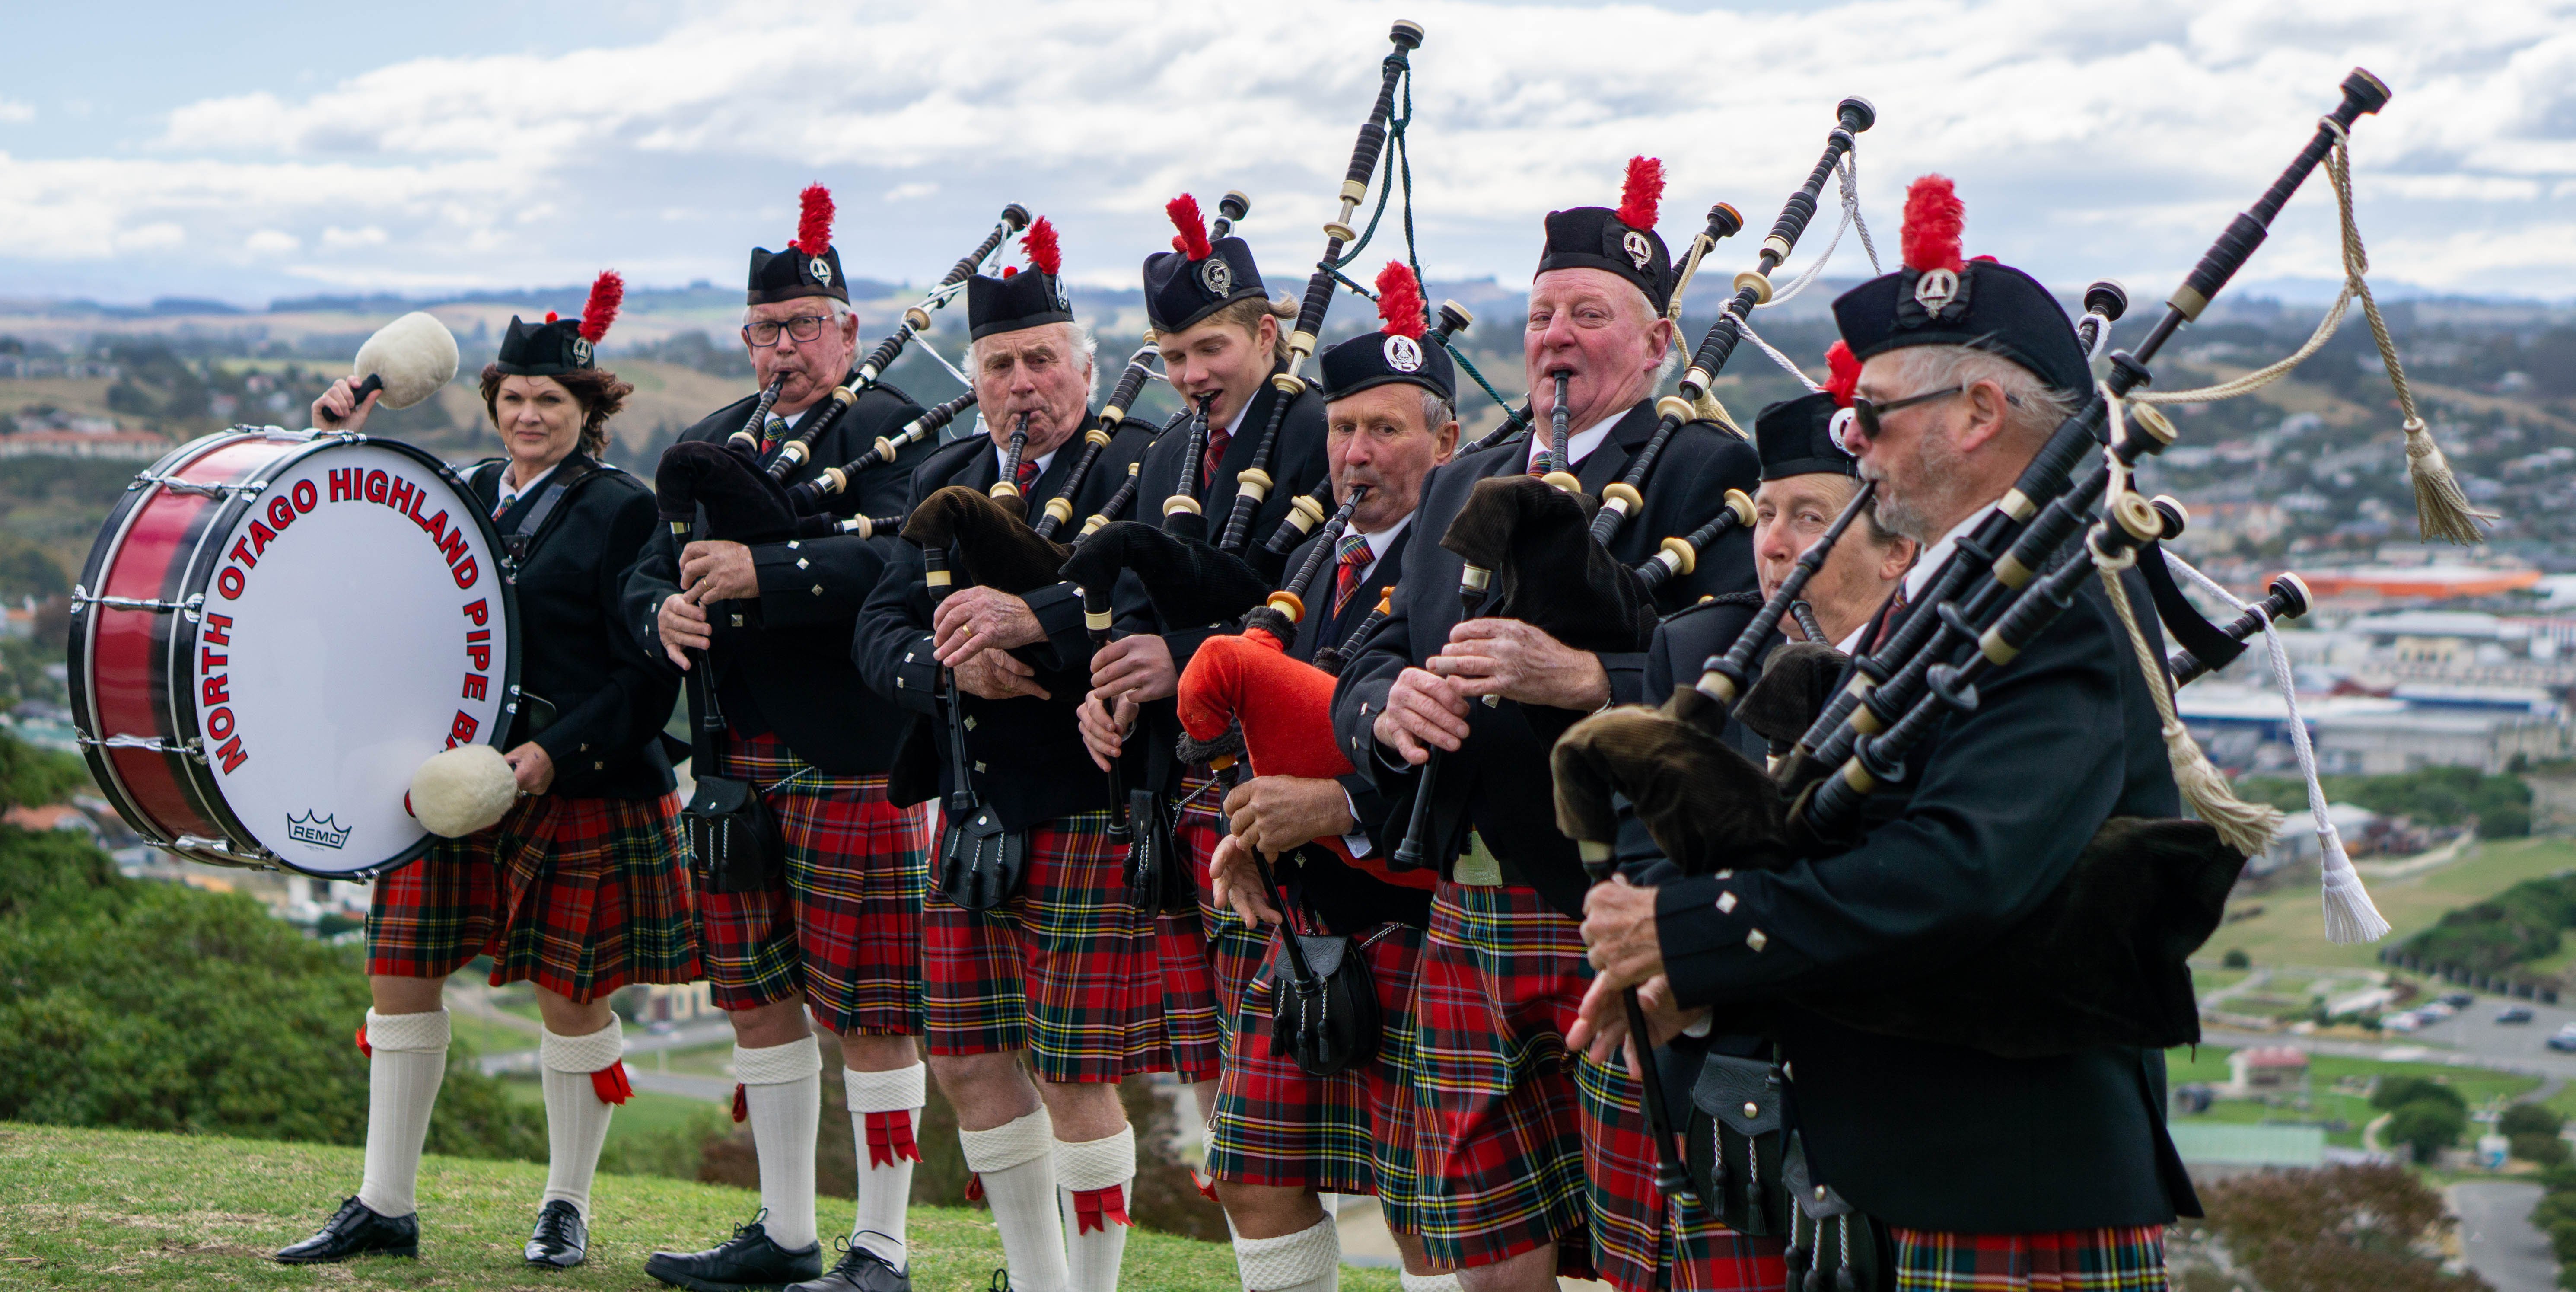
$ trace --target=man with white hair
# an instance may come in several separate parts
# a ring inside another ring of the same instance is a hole
[[[1694,1220],[1682,1226],[1653,1188],[1653,1158],[1634,1084],[1623,1068],[1570,1055],[1561,1044],[1590,975],[1577,927],[1586,879],[1574,847],[1555,827],[1548,745],[1584,713],[1641,698],[1645,653],[1578,651],[1520,619],[1465,618],[1458,600],[1463,558],[1438,543],[1479,481],[1521,473],[1570,473],[1591,498],[1626,477],[1660,423],[1653,398],[1675,331],[1666,314],[1675,280],[1667,249],[1654,232],[1661,164],[1637,158],[1620,208],[1584,207],[1550,213],[1524,334],[1525,369],[1539,427],[1550,424],[1556,373],[1566,373],[1570,437],[1561,463],[1544,433],[1463,457],[1430,473],[1414,523],[1419,533],[1387,619],[1359,648],[1333,696],[1336,742],[1390,797],[1411,798],[1432,750],[1443,751],[1423,854],[1440,872],[1416,984],[1414,1026],[1422,1232],[1432,1264],[1456,1269],[1467,1292],[1553,1287],[1555,1275],[1591,1272],[1625,1290],[1776,1287],[1779,1249]],[[1757,487],[1759,459],[1742,437],[1696,420],[1677,427],[1642,482],[1642,501],[1608,548],[1631,568],[1718,513],[1726,490]],[[1749,538],[1737,533],[1701,552],[1693,569],[1656,589],[1663,611],[1755,585]]]
[[[715,1249],[693,1254],[655,1253],[646,1270],[666,1283],[695,1288],[790,1283],[822,1272],[815,1217],[814,1156],[820,1116],[821,1055],[807,1015],[839,1035],[853,1130],[864,1162],[872,1139],[910,1143],[913,1113],[923,1102],[924,1070],[912,1038],[920,1032],[919,913],[927,853],[926,812],[889,801],[886,777],[911,718],[869,691],[851,666],[847,648],[858,608],[900,540],[849,536],[747,545],[716,533],[681,547],[661,528],[625,581],[625,613],[651,655],[682,669],[706,667],[723,724],[716,767],[691,767],[693,775],[751,779],[784,835],[783,874],[760,891],[718,892],[697,875],[701,954],[715,1002],[727,1011],[735,1030],[736,1115],[750,1123],[759,1160],[763,1214]],[[743,337],[762,388],[784,377],[761,438],[764,461],[815,419],[832,415],[829,392],[852,374],[858,329],[829,229],[829,194],[812,187],[797,241],[781,252],[752,251]],[[921,412],[905,395],[879,384],[837,417],[787,484],[853,458]],[[855,1245],[900,1268],[909,1162],[897,1181],[863,1173]],[[930,447],[913,445],[894,464],[858,473],[840,499],[845,508],[879,516],[901,506],[906,478]],[[721,442],[744,426],[756,401],[745,397],[684,432],[681,439]]]
[[[1116,1093],[1123,1077],[1173,1066],[1163,1032],[1154,917],[1128,901],[1125,845],[1115,838],[1108,780],[1086,755],[1074,711],[1087,692],[1092,650],[1079,597],[1044,568],[1006,588],[1011,560],[962,522],[950,547],[945,595],[935,602],[922,549],[907,543],[866,601],[850,651],[869,686],[925,723],[948,813],[971,795],[972,808],[945,822],[923,921],[924,996],[931,1071],[957,1113],[964,1155],[1001,1233],[1012,1287],[1024,1292],[1112,1292],[1128,1227],[1127,1190],[1136,1173],[1136,1142]],[[1150,436],[1150,427],[1112,439],[1075,481],[1092,430],[1093,346],[1063,291],[1049,222],[1038,220],[1027,235],[1032,267],[1006,277],[970,280],[971,371],[988,431],[939,448],[914,476],[910,506],[952,486],[987,495],[1008,482],[1032,518],[1063,496],[1078,517],[1100,510]],[[1021,859],[999,892],[964,883],[952,845]],[[941,668],[954,670],[955,697],[942,697]]]

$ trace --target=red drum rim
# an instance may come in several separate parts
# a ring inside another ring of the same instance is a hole
[[[473,495],[462,478],[440,458],[402,441],[359,434],[238,426],[180,445],[136,476],[102,528],[74,590],[66,669],[79,743],[98,789],[136,831],[157,848],[209,864],[287,871],[324,879],[370,880],[420,857],[437,839],[427,833],[393,857],[360,867],[325,871],[299,866],[263,847],[229,807],[198,743],[198,695],[188,679],[199,649],[205,591],[223,557],[221,540],[275,479],[317,453],[361,444],[409,458],[469,503]],[[519,703],[520,640],[512,630],[497,661],[504,699],[499,716],[479,743],[502,746]],[[99,653],[105,646],[113,673],[140,671],[141,695],[102,693]],[[504,551],[498,530],[481,506],[467,505],[460,514],[471,516],[488,552]],[[499,567],[493,571],[504,621],[516,626],[515,582]],[[110,628],[110,614],[139,616],[145,609],[149,602],[149,624],[139,632]],[[243,448],[270,449],[209,473],[194,470]],[[148,542],[164,557],[157,570],[127,560]]]

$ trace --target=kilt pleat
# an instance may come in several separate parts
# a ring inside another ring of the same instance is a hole
[[[2137,1226],[2026,1234],[1966,1234],[1892,1227],[1898,1292],[2161,1292],[2167,1285],[2162,1226]]]

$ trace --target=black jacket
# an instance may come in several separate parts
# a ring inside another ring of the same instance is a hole
[[[1696,684],[1709,657],[1727,652],[1763,604],[1758,591],[1741,591],[1712,597],[1665,617],[1658,625],[1645,658],[1639,703],[1661,707],[1677,687]],[[1730,718],[1721,739],[1758,761],[1768,754],[1766,742]],[[1785,638],[1776,628],[1754,652],[1749,680],[1759,678],[1762,662]]]
[[[840,536],[751,546],[762,595],[754,601],[719,603],[711,607],[713,680],[729,726],[744,733],[772,730],[801,758],[827,774],[880,774],[890,769],[913,719],[866,688],[849,664],[849,640],[859,605],[876,583],[899,538]],[[908,397],[882,384],[860,396],[787,482],[792,485],[858,458],[921,411]],[[655,536],[625,580],[626,617],[653,658],[664,659],[655,616],[664,599],[678,592],[678,546],[665,526],[655,526]],[[894,463],[865,468],[837,500],[837,514],[885,516],[905,508],[909,475],[934,447],[918,442],[905,448]],[[722,441],[743,425],[755,400],[745,397],[683,432],[681,439]],[[825,400],[795,420],[796,427],[830,407]]]
[[[1886,817],[1852,850],[1775,871],[1743,871],[1671,882],[1658,889],[1658,922],[1666,969],[1683,1004],[1775,1003],[1778,1034],[1791,1067],[1791,1100],[1817,1177],[1872,1214],[1899,1225],[1952,1231],[2029,1232],[2163,1223],[2199,1208],[2163,1125],[2164,1071],[2161,1053],[2106,1046],[2041,1060],[2008,1060],[1965,1048],[1860,1033],[1797,1007],[1801,990],[1860,988],[1932,971],[2016,922],[2064,880],[2082,847],[2109,816],[2171,817],[2180,809],[2150,694],[2098,582],[2088,581],[2074,606],[2011,665],[1986,675],[1975,713],[1947,717],[1909,762],[1910,799],[1880,803]],[[2128,574],[2135,605],[2150,605],[2143,580]],[[2150,614],[2142,626],[2161,658],[2161,635]]]
[[[1443,870],[1463,850],[1470,825],[1480,831],[1512,882],[1536,886],[1560,912],[1577,915],[1586,882],[1574,846],[1556,830],[1548,749],[1582,713],[1507,704],[1470,706],[1471,733],[1460,752],[1443,758],[1427,847]],[[1526,441],[1516,439],[1432,470],[1413,524],[1422,537],[1409,548],[1405,578],[1394,595],[1391,613],[1342,673],[1334,702],[1334,730],[1355,763],[1393,800],[1408,800],[1419,775],[1376,745],[1372,726],[1398,673],[1438,653],[1464,615],[1457,592],[1463,560],[1437,543],[1479,480],[1526,470]],[[1652,557],[1665,537],[1694,532],[1722,507],[1724,490],[1757,488],[1759,463],[1752,445],[1704,422],[1679,427],[1643,484],[1643,512],[1630,518],[1608,546],[1621,562],[1632,567]],[[1692,574],[1671,579],[1657,590],[1657,604],[1667,612],[1711,595],[1756,587],[1749,532],[1737,530],[1701,556]],[[1634,406],[1576,470],[1588,496],[1623,476],[1632,457],[1648,441],[1658,421],[1650,400]],[[1636,702],[1642,697],[1645,652],[1601,654],[1614,703]]]
[[[1327,476],[1325,402],[1318,388],[1310,385],[1287,405],[1268,470],[1273,480],[1249,527],[1241,555],[1276,584],[1288,576],[1264,547],[1288,514],[1292,500],[1313,490]],[[1198,494],[1211,546],[1220,542],[1238,492],[1237,473],[1250,466],[1280,394],[1266,380],[1250,403],[1239,430],[1228,443],[1215,476]],[[1139,580],[1131,573],[1121,577],[1115,599],[1118,636],[1157,632],[1167,642],[1176,672],[1185,671],[1199,641],[1231,627],[1187,626],[1175,629],[1159,620]],[[1144,455],[1136,501],[1124,518],[1161,524],[1163,504],[1181,481],[1190,423],[1184,421],[1160,437]],[[1151,749],[1147,773],[1157,787],[1173,792],[1185,768],[1169,755],[1181,731],[1170,700],[1144,705],[1128,745]]]
[[[1073,585],[1058,583],[1023,595],[1047,636],[1044,641],[1011,652],[1036,670],[1035,681],[1051,695],[994,701],[962,693],[972,789],[1012,829],[1025,829],[1077,812],[1110,808],[1106,778],[1090,759],[1079,734],[1075,710],[1089,689],[1091,645]],[[937,702],[940,671],[931,648],[932,608],[920,549],[907,542],[898,544],[860,612],[847,655],[875,695],[924,721],[931,740],[914,745],[908,757],[937,757],[937,783],[943,792],[953,788],[948,726]],[[978,436],[941,446],[914,476],[908,508],[948,484],[987,490],[998,478],[999,466],[990,437]],[[1131,419],[1100,453],[1075,498],[1074,526],[1106,502],[1151,434],[1152,426]],[[1078,432],[1057,451],[1028,494],[1033,516],[1062,491],[1083,446]],[[971,586],[963,561],[952,563],[957,588]]]
[[[496,520],[506,550],[520,545],[510,540],[557,484],[564,488],[527,537],[514,571],[522,701],[507,747],[531,740],[545,750],[556,769],[551,792],[571,797],[642,799],[667,794],[676,782],[659,736],[679,690],[676,674],[641,654],[632,636],[619,631],[621,576],[659,526],[652,492],[632,476],[576,452]],[[467,483],[487,512],[497,503],[507,459],[491,459],[467,469]],[[530,733],[548,705],[552,723]]]

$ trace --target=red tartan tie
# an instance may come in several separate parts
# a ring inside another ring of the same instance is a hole
[[[1037,462],[1030,460],[1024,460],[1019,463],[1015,475],[1015,484],[1018,491],[1025,498],[1041,472]]]
[[[1879,627],[1873,638],[1868,644],[1868,650],[1874,655],[1893,634],[1908,603],[1904,581],[1900,579],[1879,621]]]
[[[1231,433],[1228,429],[1211,425],[1202,460],[1202,492],[1212,491],[1218,477],[1218,469],[1226,447],[1231,440]]]
[[[1339,615],[1358,587],[1364,571],[1375,558],[1366,535],[1346,533],[1340,541],[1337,557],[1338,565],[1332,614]]]

